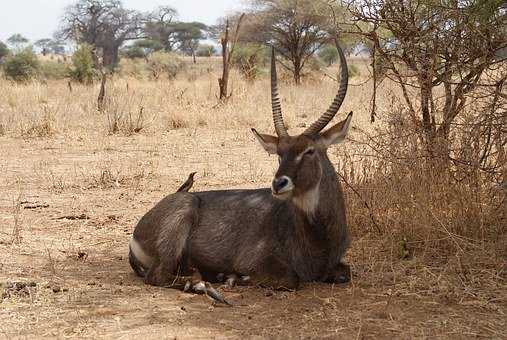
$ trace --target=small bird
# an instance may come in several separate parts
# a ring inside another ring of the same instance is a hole
[[[194,172],[190,173],[187,179],[183,185],[181,185],[177,191],[178,192],[190,192],[188,191],[192,188],[194,181],[194,177],[196,173],[197,172]]]
[[[196,268],[190,267],[190,271],[193,272],[190,280],[187,281],[183,290],[184,292],[192,291],[196,293],[205,295],[214,301],[222,303],[229,306],[232,306],[232,304],[228,302],[222,294],[218,291],[208,282],[204,281],[200,273]]]

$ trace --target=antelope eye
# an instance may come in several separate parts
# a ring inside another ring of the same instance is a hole
[[[315,149],[311,148],[307,150],[304,154],[305,155],[311,156],[315,153]]]

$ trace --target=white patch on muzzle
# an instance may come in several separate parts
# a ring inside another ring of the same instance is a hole
[[[133,238],[130,241],[129,246],[136,259],[146,268],[151,268],[151,267],[153,263],[153,258],[147,255],[142,248],[138,242]]]

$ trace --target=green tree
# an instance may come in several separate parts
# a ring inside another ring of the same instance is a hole
[[[44,39],[37,40],[34,44],[34,46],[40,49],[42,54],[44,56],[50,53],[57,54],[61,55],[65,53],[65,48],[64,44],[60,41],[48,38],[44,38]]]
[[[181,22],[174,24],[175,38],[178,44],[178,49],[186,54],[194,57],[194,63],[195,61],[195,54],[199,46],[200,41],[205,38],[205,31],[207,30],[207,26],[205,24],[197,22]]]
[[[264,46],[262,45],[251,43],[241,44],[236,47],[232,56],[232,62],[240,71],[245,78],[249,80],[254,80],[260,73],[261,67],[265,62],[267,58],[268,52]]]
[[[281,64],[292,72],[295,83],[300,84],[302,71],[306,64],[321,47],[328,42],[334,33],[333,21],[334,17],[332,13],[336,15],[345,12],[340,5],[324,0],[250,0],[251,7],[249,16],[242,33],[242,40],[271,45],[289,62]]]
[[[333,64],[337,61],[339,56],[336,47],[330,44],[326,44],[318,51],[318,55],[321,60],[329,66]]]
[[[12,35],[7,39],[7,43],[12,46],[13,49],[17,50],[21,50],[26,47],[26,44],[30,41],[22,35],[18,33]]]
[[[148,20],[145,24],[143,30],[148,40],[154,41],[160,44],[166,52],[170,52],[174,50],[177,43],[176,38],[175,40],[176,33],[174,28],[178,14],[176,10],[168,5],[159,7],[149,15]]]
[[[196,55],[200,57],[209,57],[216,54],[217,52],[215,46],[208,44],[200,44],[196,52]]]
[[[153,53],[164,49],[164,47],[158,40],[145,39],[135,41],[132,45],[124,47],[122,51],[125,56],[130,59],[137,58],[144,58]]]
[[[52,41],[52,39],[46,38],[38,40],[34,43],[34,46],[40,49],[43,56],[45,56],[50,53],[49,48],[50,44]]]
[[[0,61],[10,53],[10,51],[6,44],[0,41]]]

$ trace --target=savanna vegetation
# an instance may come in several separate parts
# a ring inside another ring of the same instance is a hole
[[[56,37],[33,42],[16,33],[0,45],[0,218],[1,333],[7,337],[161,337],[208,338],[212,337],[449,338],[505,338],[507,239],[506,171],[507,81],[507,8],[502,1],[395,0],[336,1],[248,0],[244,12],[221,19],[215,26],[179,21],[176,8],[160,7],[147,14],[131,10],[117,0],[79,0],[65,10]],[[340,67],[334,43],[342,45],[348,56],[349,90],[337,120],[354,110],[353,128],[347,142],[329,150],[346,194],[347,216],[353,240],[346,259],[352,267],[352,282],[344,286],[309,283],[296,292],[272,291],[257,287],[218,288],[237,306],[223,309],[202,297],[145,285],[131,272],[126,254],[134,223],[163,196],[176,190],[190,172],[198,171],[193,190],[267,187],[278,160],[265,154],[254,141],[250,128],[271,133],[268,62],[273,47],[279,59],[279,83],[285,119],[291,133],[300,132],[328,107],[335,95]]]

